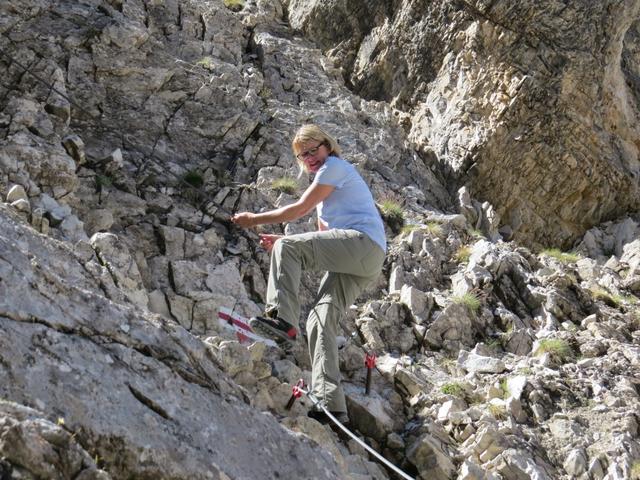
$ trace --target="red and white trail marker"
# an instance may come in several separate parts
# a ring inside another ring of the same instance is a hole
[[[249,343],[254,341],[258,341],[270,346],[277,346],[276,342],[270,339],[265,338],[253,332],[246,318],[231,310],[225,307],[220,307],[218,313],[218,320],[220,325],[226,329],[234,331],[240,343]]]

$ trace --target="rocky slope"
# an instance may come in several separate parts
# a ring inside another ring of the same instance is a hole
[[[615,479],[640,477],[640,308],[640,219],[632,215],[637,206],[634,154],[636,1],[565,7],[521,1],[514,4],[455,2],[250,2],[113,0],[32,0],[0,4],[0,105],[0,270],[0,477],[14,478],[394,478],[353,441],[345,441],[305,415],[308,400],[284,410],[293,382],[310,376],[304,341],[292,352],[240,343],[217,324],[216,311],[223,305],[247,316],[260,311],[269,256],[257,247],[255,232],[236,229],[228,220],[231,212],[286,204],[306,186],[289,151],[289,138],[301,122],[317,121],[333,132],[380,202],[400,202],[405,228],[387,214],[391,247],[381,280],[366,292],[345,318],[341,359],[354,431],[413,477],[451,479]],[[371,395],[364,395],[364,350],[374,350],[380,357]],[[538,253],[524,246],[567,244],[578,238],[574,254]],[[310,275],[304,279],[303,300],[309,304],[318,280]],[[313,229],[313,219],[285,226],[286,233]],[[622,212],[626,217],[586,229]]]

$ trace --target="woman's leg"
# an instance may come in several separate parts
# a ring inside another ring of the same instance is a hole
[[[372,265],[379,270],[385,255],[378,246],[365,235],[354,230],[333,230],[314,232],[283,237],[275,242],[272,252],[265,311],[284,320],[297,329],[299,324],[300,307],[299,300],[299,287],[302,270],[319,270],[368,277],[372,275]]]
[[[338,349],[336,340],[340,319],[346,310],[372,279],[368,277],[360,277],[341,273],[327,272],[322,281],[319,291],[317,302],[309,314],[306,327],[310,358],[312,363],[312,392],[319,400],[324,401],[326,407],[333,412],[347,412],[344,393],[340,385],[340,375]]]
[[[312,368],[312,391],[316,397],[323,401],[329,410],[335,412],[346,412],[345,396],[340,385],[339,359],[336,339],[340,320],[346,310],[363,290],[380,275],[385,253],[373,242],[367,238],[365,242],[358,244],[358,255],[343,257],[339,263],[342,270],[355,271],[359,274],[343,273],[330,271],[325,274],[320,286],[316,303],[309,314],[306,327]]]

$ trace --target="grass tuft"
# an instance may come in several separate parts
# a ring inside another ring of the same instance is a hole
[[[441,237],[444,233],[442,226],[438,222],[430,221],[426,225],[416,224],[407,224],[402,227],[401,232],[403,234],[408,234],[412,232],[417,230],[425,232],[429,236]]]
[[[454,260],[458,263],[467,263],[469,260],[472,252],[472,248],[468,245],[462,245],[454,254],[453,256]]]
[[[241,11],[244,7],[244,0],[223,0],[224,5],[229,9],[235,12],[237,12]]]
[[[480,239],[484,239],[485,237],[484,233],[481,230],[477,229],[470,229],[468,232],[468,233],[471,237],[479,240]]]
[[[444,230],[441,224],[437,222],[433,221],[427,223],[425,227],[425,231],[430,235],[432,236],[439,237],[443,236],[444,232]]]
[[[479,311],[481,304],[481,302],[478,296],[472,293],[468,292],[462,295],[453,296],[452,299],[453,303],[465,306],[469,311],[470,313],[475,315]]]
[[[453,382],[454,383],[449,383],[442,385],[440,389],[443,394],[455,396],[460,398],[464,398],[465,394],[465,390],[462,384]]]
[[[541,252],[541,254],[555,259],[565,264],[577,262],[580,258],[579,254],[572,252],[563,252],[556,248],[546,249]]]
[[[619,308],[621,304],[621,297],[619,296],[610,294],[606,289],[597,286],[589,288],[594,300],[602,302],[611,307],[615,308]]]
[[[554,360],[560,363],[565,363],[569,361],[573,358],[573,352],[568,342],[562,339],[541,339],[538,347],[534,354],[536,356],[540,356],[547,352]]]
[[[284,193],[292,195],[297,191],[298,185],[295,179],[290,177],[283,177],[275,180],[271,183],[271,188],[275,191],[280,193]]]
[[[401,201],[396,198],[392,194],[380,200],[379,207],[383,218],[395,234],[399,233],[404,225],[405,221],[405,215]]]
[[[215,67],[214,61],[212,57],[206,56],[208,57],[203,57],[203,58],[196,62],[196,65],[200,66],[208,70],[213,70]]]
[[[503,399],[507,399],[508,398],[510,394],[508,386],[507,379],[505,378],[500,381],[500,388],[502,392],[503,398]]]
[[[506,409],[504,406],[495,404],[489,404],[488,409],[492,416],[498,420],[506,420],[507,418],[507,414]]]

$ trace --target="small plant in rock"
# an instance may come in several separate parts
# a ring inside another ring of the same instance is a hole
[[[95,176],[95,188],[97,193],[101,194],[103,189],[113,186],[114,180],[111,176],[99,174]]]
[[[502,340],[501,338],[497,337],[495,338],[491,338],[490,340],[486,341],[486,345],[487,347],[495,352],[497,352],[501,351],[503,347]]]
[[[422,226],[418,224],[405,224],[401,229],[401,233],[404,234],[408,234],[414,231],[421,230],[422,230]]]
[[[244,0],[223,0],[224,6],[235,12],[237,12],[241,11],[244,7]]]
[[[462,245],[454,254],[453,256],[454,260],[458,263],[467,263],[469,260],[472,252],[472,248],[468,245]]]
[[[268,87],[264,86],[258,93],[259,96],[264,100],[265,100],[269,99],[273,97],[273,93],[271,89]]]
[[[480,239],[484,239],[485,237],[484,233],[481,230],[477,229],[470,229],[468,232],[468,233],[471,237],[479,240]]]
[[[213,70],[215,67],[214,61],[212,57],[206,56],[208,57],[203,57],[203,58],[196,62],[196,65],[200,66],[208,70]]]
[[[577,262],[580,258],[579,254],[572,252],[563,252],[555,247],[550,249],[546,249],[541,252],[541,254],[555,259],[565,264]]]
[[[640,480],[640,461],[635,461],[632,466],[630,472],[630,476],[631,480]]]
[[[452,299],[453,303],[465,306],[472,315],[475,315],[479,310],[481,306],[481,302],[479,297],[471,292],[466,293],[461,295],[453,296]]]
[[[615,295],[611,294],[605,289],[601,287],[596,286],[589,289],[595,301],[600,301],[613,308],[620,308],[624,302],[624,297],[620,295]]]
[[[464,398],[465,394],[465,390],[462,384],[453,382],[455,383],[449,383],[442,385],[440,389],[443,394],[455,396],[460,398]]]
[[[381,199],[379,206],[382,216],[394,233],[399,233],[404,225],[405,219],[405,214],[403,209],[402,202],[393,195],[388,195]]]
[[[201,188],[204,184],[204,178],[202,174],[196,170],[191,170],[182,175],[182,180],[191,187],[197,188]]]
[[[612,297],[617,303],[621,305],[626,304],[634,305],[638,304],[639,300],[636,296],[632,295],[623,295],[615,294],[617,295],[612,295]]]
[[[295,179],[290,177],[283,177],[275,180],[271,183],[271,188],[275,191],[280,193],[284,193],[292,195],[297,191],[298,185]]]
[[[506,409],[504,406],[495,404],[491,403],[493,404],[489,404],[488,409],[492,416],[498,420],[506,420],[507,418],[507,414]]]
[[[502,392],[502,396],[503,400],[508,398],[510,394],[508,386],[507,379],[505,378],[500,381],[499,385]]]
[[[565,363],[569,361],[573,358],[573,352],[568,342],[562,339],[542,339],[539,343],[538,347],[534,353],[535,356],[540,356],[547,353],[552,357],[552,359],[560,363]]]
[[[437,222],[433,221],[427,223],[425,227],[425,231],[431,236],[440,237],[444,234],[444,230],[441,224]]]

